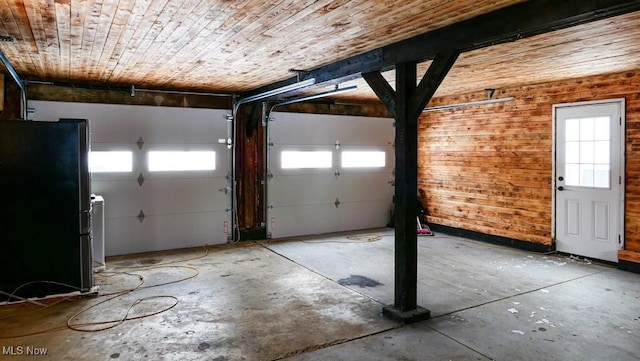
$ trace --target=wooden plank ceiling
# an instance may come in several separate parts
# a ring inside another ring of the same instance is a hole
[[[16,38],[14,42],[0,42],[0,47],[20,75],[32,80],[108,85],[132,85],[145,88],[240,93],[291,77],[290,69],[311,69],[517,3],[522,0],[298,0],[54,0],[0,0],[0,35]],[[462,54],[436,95],[443,95],[574,77],[640,69],[640,13],[633,13]],[[376,100],[375,96],[364,81],[358,81],[359,91],[342,95],[343,99]],[[384,74],[393,81],[393,71]],[[427,68],[426,63],[421,65],[422,72]]]

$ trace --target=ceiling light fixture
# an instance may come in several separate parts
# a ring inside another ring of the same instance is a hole
[[[14,42],[15,40],[15,38],[11,36],[6,36],[0,35],[0,42]]]
[[[429,112],[443,110],[454,109],[458,108],[474,106],[499,103],[508,102],[516,99],[513,97],[506,97],[508,98],[491,99],[487,100],[462,103],[448,105],[440,106],[425,108],[422,112]]]
[[[276,104],[278,106],[296,103],[305,101],[312,100],[332,95],[344,93],[350,91],[357,89],[357,85],[352,85],[354,86],[350,86],[342,88],[338,88],[338,86],[333,90],[323,92],[309,95],[296,98],[288,99],[283,100],[283,101]]]
[[[316,81],[314,77],[306,80],[278,88],[274,89],[238,100],[238,105],[255,101],[263,99],[295,90],[314,85]]]
[[[492,88],[486,88],[485,91],[488,99],[487,100],[462,103],[440,106],[424,108],[423,112],[428,112],[442,110],[456,109],[458,108],[474,106],[490,104],[500,103],[512,101],[516,98],[512,97],[502,98],[497,99],[493,99],[493,96],[496,90]]]
[[[275,107],[306,101],[337,94],[343,93],[357,89],[357,85],[350,86],[342,88],[338,88],[336,84],[335,89],[319,93],[303,96],[296,98],[286,99],[278,103],[274,104],[266,115],[266,119],[269,119],[272,112]]]

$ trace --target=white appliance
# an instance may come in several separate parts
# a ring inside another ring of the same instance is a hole
[[[92,256],[93,272],[101,272],[106,269],[105,256],[105,233],[104,220],[105,216],[104,207],[104,198],[100,195],[92,195],[91,199],[92,207]]]

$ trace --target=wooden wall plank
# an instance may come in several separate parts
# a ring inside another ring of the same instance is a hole
[[[428,214],[427,221],[448,226],[547,245],[552,244],[552,104],[625,97],[626,101],[626,148],[627,153],[626,174],[625,249],[640,252],[640,94],[640,71],[637,71],[499,89],[495,97],[515,96],[516,100],[508,103],[423,113],[419,125],[419,194]],[[430,106],[434,106],[487,99],[483,91],[433,99]]]
[[[620,251],[618,255],[620,260],[623,260],[636,263],[640,263],[640,252],[624,250]]]
[[[4,109],[4,103],[5,95],[4,97],[5,89],[5,79],[4,74],[0,73],[0,111],[1,113]]]

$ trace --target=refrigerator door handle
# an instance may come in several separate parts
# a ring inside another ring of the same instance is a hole
[[[80,212],[80,228],[79,233],[82,234],[89,234],[91,231],[91,216],[90,211],[82,210]]]

